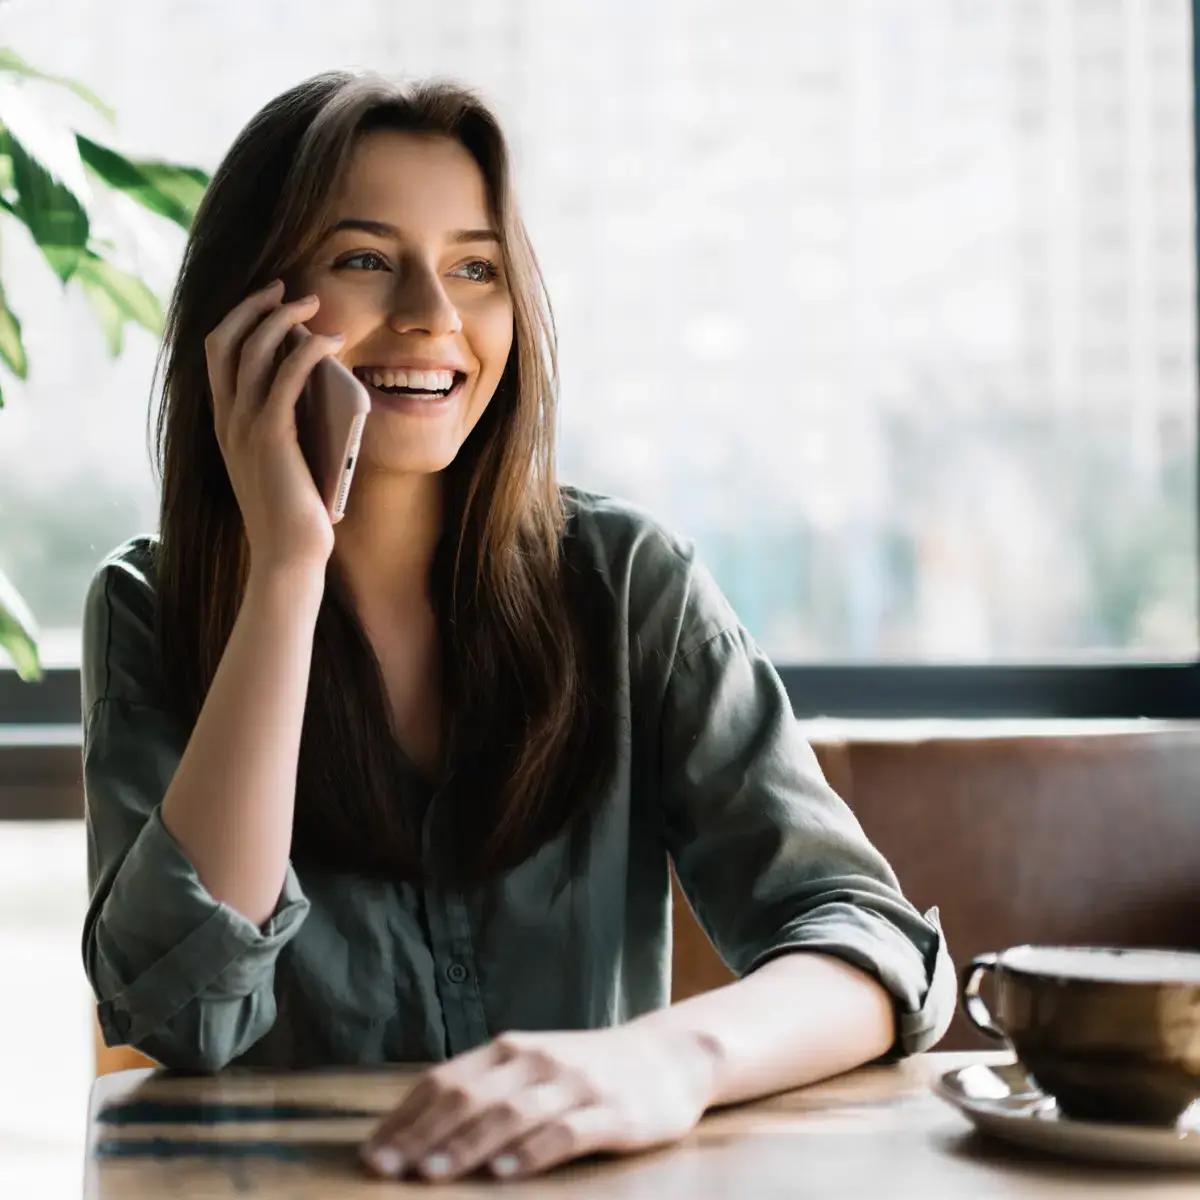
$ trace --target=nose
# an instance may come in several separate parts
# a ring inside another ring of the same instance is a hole
[[[447,336],[461,331],[462,325],[458,311],[449,298],[436,271],[423,264],[413,264],[405,270],[398,272],[388,324],[396,333],[423,333],[431,337]]]

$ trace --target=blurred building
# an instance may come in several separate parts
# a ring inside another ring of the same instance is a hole
[[[563,475],[641,502],[696,542],[745,621],[778,659],[996,659],[1196,653],[1196,316],[1190,3],[1186,0],[752,0],[512,0],[460,0],[435,6],[391,0],[341,0],[334,22],[320,0],[211,0],[201,5],[128,0],[117,8],[72,0],[9,0],[2,37],[44,68],[81,78],[116,106],[122,138],[138,149],[214,164],[242,124],[270,95],[322,68],[364,65],[396,76],[448,75],[476,85],[495,105],[513,137],[521,197],[561,330]],[[32,253],[15,238],[4,245],[7,290],[21,301],[36,376],[0,422],[0,505],[19,506],[26,519],[0,522],[0,559],[54,625],[72,625],[90,565],[117,540],[154,522],[154,492],[142,447],[154,345],[133,332],[125,359],[111,366],[80,305],[64,301]],[[138,251],[165,284],[180,250],[166,235]]]

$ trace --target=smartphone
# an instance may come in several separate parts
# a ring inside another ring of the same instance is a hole
[[[370,398],[363,384],[336,359],[328,356],[321,359],[311,371],[297,407],[297,423],[300,445],[332,523],[338,523],[344,515],[359,453],[363,431],[371,408]],[[311,334],[302,326],[296,326],[291,337],[293,346]]]

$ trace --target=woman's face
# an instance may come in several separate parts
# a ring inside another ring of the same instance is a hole
[[[346,340],[338,358],[366,384],[373,405],[361,448],[362,465],[390,473],[433,473],[448,467],[487,406],[503,373],[513,341],[513,307],[484,177],[463,145],[446,137],[377,130],[361,138],[337,196],[329,229],[294,281],[300,294],[316,293],[321,307],[308,325],[316,333],[344,333]]]

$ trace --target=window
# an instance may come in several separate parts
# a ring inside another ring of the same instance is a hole
[[[636,500],[695,541],[743,619],[808,703],[824,711],[870,709],[886,675],[917,710],[958,711],[951,679],[996,697],[1020,672],[1035,694],[1053,679],[1105,709],[1090,680],[1158,664],[1122,705],[1162,708],[1161,687],[1200,655],[1198,609],[1196,276],[1192,16],[1189,0],[905,2],[745,6],[471,0],[450,7],[395,0],[347,0],[333,24],[320,0],[96,6],[77,0],[6,6],[4,39],[37,65],[81,78],[117,108],[119,130],[131,148],[214,165],[248,116],[271,95],[313,71],[350,64],[408,76],[453,75],[481,88],[515,140],[519,192],[556,308],[562,351],[561,469],[565,479]],[[133,328],[122,360],[109,363],[99,333],[16,235],[5,239],[3,277],[25,323],[34,375],[0,415],[0,560],[43,621],[49,662],[77,663],[78,614],[86,579],[107,549],[156,521],[144,426],[155,345]],[[142,249],[155,280],[169,282],[182,244],[166,235]]]

